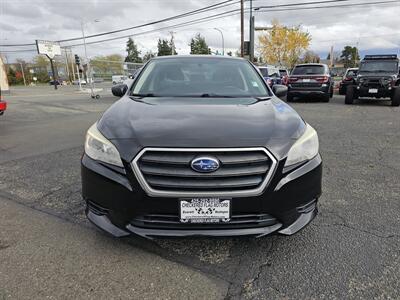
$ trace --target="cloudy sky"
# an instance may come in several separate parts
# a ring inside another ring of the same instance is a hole
[[[224,0],[145,0],[68,0],[0,0],[0,44],[34,43],[35,39],[58,40],[72,38],[81,36],[81,20],[85,21],[85,30],[88,35],[125,28],[173,16],[220,2]],[[324,57],[332,44],[337,52],[346,44],[357,45],[364,52],[398,52],[400,47],[400,0],[388,0],[395,2],[370,5],[365,3],[381,2],[386,0],[344,0],[340,2],[323,4],[323,6],[357,4],[364,3],[364,5],[319,9],[299,10],[297,6],[285,11],[273,11],[284,7],[264,9],[254,12],[257,26],[268,26],[273,18],[288,26],[301,24],[312,36],[312,49]],[[88,42],[109,38],[132,35],[142,53],[151,50],[156,53],[157,38],[169,38],[171,29],[157,29],[208,16],[207,22],[194,24],[173,29],[178,54],[187,54],[190,50],[188,44],[191,37],[198,32],[204,35],[212,50],[221,50],[221,34],[213,28],[218,28],[224,32],[226,51],[238,49],[240,44],[240,19],[238,15],[212,19],[212,15],[241,8],[238,0],[234,0],[224,7],[180,19],[91,39]],[[114,53],[125,54],[126,38],[90,45],[87,52],[90,57]],[[4,52],[12,50],[35,49],[34,45],[26,47],[0,47],[0,51],[11,61],[19,57],[29,60],[36,52]],[[253,0],[254,7],[305,2],[315,2],[319,0],[275,0]],[[73,47],[73,53],[83,54],[83,46]],[[248,35],[248,14],[246,14],[245,24],[246,40]],[[80,40],[61,44],[64,45],[80,44]],[[311,4],[310,6],[321,6],[321,4]],[[249,8],[249,0],[244,5]]]

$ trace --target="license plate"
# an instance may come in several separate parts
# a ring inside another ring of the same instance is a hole
[[[210,223],[229,222],[230,218],[231,206],[231,199],[207,198],[193,198],[191,199],[180,199],[180,221],[184,223]]]
[[[310,79],[304,79],[301,81],[306,82],[310,82]]]
[[[378,93],[378,89],[369,89],[369,93]]]

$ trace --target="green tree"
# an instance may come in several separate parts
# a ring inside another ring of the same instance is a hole
[[[206,42],[205,38],[200,35],[200,33],[198,33],[191,39],[190,46],[191,50],[190,54],[211,54],[211,51]]]
[[[9,67],[8,70],[7,76],[9,84],[12,85],[18,84],[17,83],[16,73],[15,70],[11,67]]]
[[[341,53],[340,57],[341,61],[344,65],[345,68],[348,68],[357,66],[357,62],[360,60],[359,53],[357,47],[347,46],[349,45],[345,46]]]
[[[126,45],[127,56],[125,58],[125,62],[140,63],[142,63],[142,59],[140,56],[141,51],[138,50],[136,45],[132,38],[129,38]]]
[[[146,62],[152,58],[156,56],[155,55],[152,51],[147,51],[144,55],[142,59],[144,63],[145,62]]]
[[[157,46],[158,50],[157,56],[165,56],[172,55],[173,50],[174,48],[175,50],[175,45],[172,39],[169,41],[165,39],[159,39],[158,42]],[[176,55],[178,53],[174,50],[174,55]]]

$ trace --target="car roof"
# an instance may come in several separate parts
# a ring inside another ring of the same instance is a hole
[[[171,55],[167,56],[161,56],[152,58],[151,60],[166,60],[183,59],[187,59],[204,58],[209,59],[228,60],[242,60],[247,61],[246,59],[239,57],[224,56],[218,55]]]
[[[315,63],[305,63],[303,64],[298,64],[294,67],[303,66],[322,66],[327,67],[329,66],[325,64]]]

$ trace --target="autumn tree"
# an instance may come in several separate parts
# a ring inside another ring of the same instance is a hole
[[[123,74],[124,72],[123,67],[124,57],[118,54],[110,54],[112,55],[102,56],[97,56],[92,59],[91,59],[90,63],[95,73],[106,75],[113,74]]]
[[[305,51],[302,61],[304,63],[320,63],[320,56],[316,53],[310,50],[306,50],[308,51]]]
[[[280,24],[276,19],[272,23],[272,28],[259,37],[259,50],[263,60],[270,64],[281,64],[286,65],[289,67],[293,67],[299,60],[301,56],[308,48],[311,41],[311,37],[309,33],[302,30],[300,26],[289,28]]]

